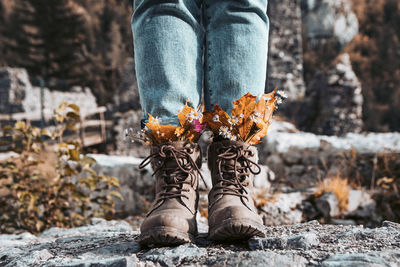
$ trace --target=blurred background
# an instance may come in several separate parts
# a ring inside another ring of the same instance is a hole
[[[4,128],[0,146],[0,194],[1,222],[8,222],[7,226],[0,228],[1,232],[14,232],[23,229],[39,232],[54,225],[71,227],[84,223],[87,216],[122,217],[137,226],[153,199],[154,183],[150,169],[138,170],[138,162],[147,155],[146,147],[123,139],[124,128],[137,128],[142,117],[135,76],[130,18],[133,11],[132,0],[0,0],[0,125]],[[268,10],[271,25],[269,48],[267,93],[276,87],[287,92],[288,98],[277,112],[269,133],[259,148],[263,173],[255,180],[254,199],[266,225],[291,224],[316,219],[323,223],[379,225],[384,220],[400,221],[400,5],[399,0],[270,0]],[[45,193],[28,188],[39,180],[53,186],[54,177],[80,188],[72,188],[70,195],[64,197],[66,202],[91,200],[87,207],[66,205],[64,210],[46,214],[47,206],[40,201],[42,194],[51,199],[52,192],[49,187]],[[202,188],[199,220],[207,221],[206,187]],[[11,224],[12,218],[31,218],[17,225]],[[107,197],[98,194],[94,198],[89,191],[113,193]],[[202,143],[204,151],[209,140],[205,133]],[[95,177],[96,183],[89,184],[87,177]],[[12,214],[10,206],[23,209]],[[87,213],[87,209],[98,209],[102,212]],[[44,224],[31,224],[40,217]],[[115,201],[115,206],[105,201],[102,197]],[[108,184],[107,190],[100,190],[102,183]],[[115,177],[118,181],[105,179],[101,176]],[[20,183],[21,187],[11,186]]]

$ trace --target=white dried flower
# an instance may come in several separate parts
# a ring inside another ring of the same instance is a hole
[[[150,122],[150,123],[155,124],[160,124],[162,120],[160,119],[162,118],[154,117],[153,117]]]
[[[228,138],[232,135],[227,126],[221,126],[219,129],[219,135],[224,136],[222,137]]]
[[[192,111],[190,112],[186,115],[186,117],[189,122],[194,122],[192,121],[196,119],[198,120],[200,119],[202,115],[200,115],[202,114],[196,111]]]
[[[214,115],[213,118],[213,122],[220,122],[220,120],[219,115]]]
[[[261,121],[261,119],[258,115],[257,117],[254,113],[254,115],[251,115],[250,118],[254,123],[260,123]]]
[[[279,90],[276,92],[280,97],[285,98],[287,98],[288,97],[286,93],[287,92],[282,91],[284,90]]]
[[[238,117],[234,116],[232,116],[232,117],[228,119],[228,123],[234,126],[235,125],[237,125],[239,121]]]

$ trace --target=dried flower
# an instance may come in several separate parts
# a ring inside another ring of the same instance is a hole
[[[221,126],[219,129],[219,135],[224,136],[222,137],[229,138],[227,137],[231,136],[231,132],[230,132],[228,127],[226,126]]]
[[[160,119],[162,118],[154,117],[150,117],[149,119],[149,123],[154,124],[160,124],[162,120]]]
[[[160,125],[161,119],[154,117],[149,114],[149,122],[145,124],[143,131],[143,136],[137,136],[135,137],[129,136],[133,139],[138,139],[142,142],[146,144],[155,145],[167,142],[171,142],[181,140],[186,140],[192,142],[197,142],[200,137],[200,133],[204,128],[201,120],[203,115],[199,112],[200,108],[196,110],[190,107],[186,104],[183,108],[180,109],[177,115],[179,122],[180,126],[166,125]]]
[[[192,110],[192,111],[187,114],[186,113],[186,118],[188,122],[192,123],[194,119],[195,120],[199,120],[200,119],[202,115],[198,112],[194,110]]]
[[[262,122],[261,121],[261,118],[258,116],[255,115],[257,114],[254,114],[250,116],[250,120],[257,124],[258,123]]]
[[[195,126],[195,131],[199,133],[202,132],[203,128],[203,126],[199,120],[198,119],[194,119],[193,122],[194,128]]]
[[[233,126],[238,124],[239,120],[236,116],[233,116],[228,119],[228,123],[232,125]]]
[[[229,138],[230,140],[235,141],[237,140],[237,136],[233,134],[231,134],[231,136]]]
[[[177,127],[174,133],[177,137],[179,137],[183,134],[184,130],[185,129],[181,127]]]
[[[282,98],[286,98],[289,96],[286,94],[287,93],[282,90],[279,90],[275,93],[278,95]]]
[[[231,140],[239,140],[253,145],[259,143],[262,137],[264,137],[267,133],[269,122],[276,107],[277,99],[278,97],[275,96],[276,90],[268,94],[263,94],[256,96],[254,96],[248,93],[237,100],[233,102],[234,106],[230,116],[216,104],[213,111],[204,113],[203,120],[208,123],[209,129],[216,135],[220,135]]]

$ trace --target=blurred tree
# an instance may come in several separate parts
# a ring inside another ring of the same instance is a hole
[[[130,20],[132,12],[132,0],[126,0],[0,0],[0,3],[6,3],[7,13],[12,13],[6,24],[7,32],[0,36],[6,36],[8,40],[0,43],[5,43],[5,53],[0,55],[0,64],[4,57],[4,65],[27,68],[31,75],[38,75],[47,76],[49,81],[59,81],[64,78],[68,83],[61,87],[59,82],[55,87],[51,82],[48,87],[67,90],[72,85],[90,86],[100,105],[112,102],[114,94],[118,91],[123,70],[128,58],[133,56],[132,36],[130,26]],[[4,25],[2,21],[3,17],[0,10],[0,29]]]
[[[6,36],[5,34],[6,16],[5,3],[2,1],[4,0],[0,0],[0,67],[5,65],[5,60],[4,56],[5,52],[4,45]]]
[[[7,60],[10,66],[22,67],[26,68],[31,75],[44,77],[47,81],[52,78],[61,79],[67,81],[71,85],[83,85],[87,84],[87,75],[90,71],[87,67],[88,62],[87,47],[85,42],[86,36],[84,25],[84,19],[82,15],[76,11],[71,0],[15,0],[11,17],[12,23],[9,24],[7,35],[12,39],[6,45],[10,52]]]
[[[364,109],[364,115],[366,130],[375,131],[400,131],[400,23],[400,2],[397,0],[380,0],[376,1],[362,0],[352,0],[354,9],[360,22],[360,33],[349,45],[346,49],[350,55],[354,70],[362,83],[365,100]]]
[[[74,0],[74,2],[80,5],[87,11],[90,28],[90,35],[91,53],[96,55],[98,62],[92,66],[96,69],[92,72],[97,74],[96,79],[97,86],[94,86],[94,92],[98,99],[100,104],[112,101],[114,95],[120,86],[120,80],[127,58],[133,56],[132,37],[130,26],[130,19],[132,11],[131,7],[133,3],[127,3],[131,0]]]

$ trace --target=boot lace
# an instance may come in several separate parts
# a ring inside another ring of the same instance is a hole
[[[187,184],[194,186],[194,182],[193,175],[189,175],[194,171],[197,171],[204,183],[204,179],[197,165],[190,155],[194,152],[192,147],[186,147],[182,149],[178,149],[172,145],[166,144],[161,146],[157,152],[153,153],[144,159],[139,166],[140,170],[156,160],[160,163],[154,171],[153,176],[160,171],[162,179],[164,179],[165,183],[162,187],[162,191],[158,200],[161,201],[166,199],[182,197],[189,199],[189,197],[181,192],[189,192],[189,189],[183,189],[183,184]],[[167,166],[167,162],[173,160],[176,162],[171,166]],[[191,180],[187,180],[188,176],[190,176]]]
[[[250,149],[245,149],[243,146],[233,145],[221,153],[218,151],[217,159],[216,160],[218,168],[219,178],[220,183],[215,186],[215,189],[223,189],[221,191],[217,190],[216,195],[231,195],[241,197],[242,201],[243,201],[242,197],[249,200],[247,196],[248,192],[246,188],[249,184],[249,179],[246,178],[251,174],[258,175],[261,171],[260,166],[249,158],[255,155]],[[251,169],[255,165],[256,170]]]

